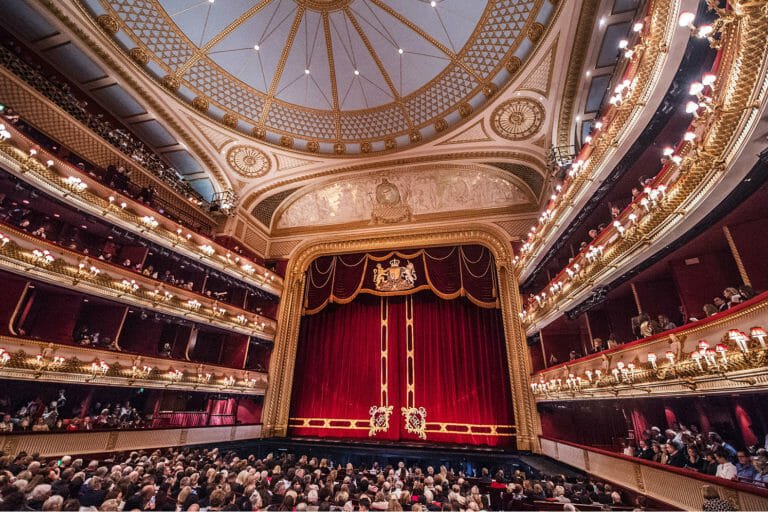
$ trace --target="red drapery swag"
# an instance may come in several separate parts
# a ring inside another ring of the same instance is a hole
[[[498,446],[514,446],[513,410],[505,348],[503,324],[500,310],[480,307],[466,299],[444,300],[428,292],[404,296],[382,296],[360,295],[348,304],[333,304],[317,314],[302,317],[291,407],[290,434],[300,436],[420,441]],[[375,417],[383,421],[372,429],[374,411],[390,408],[388,426],[381,412]],[[345,256],[343,261],[350,263],[357,260]],[[404,409],[416,413],[406,418]]]
[[[495,258],[487,248],[476,245],[469,245],[408,251],[399,251],[376,253],[364,253],[319,257],[308,267],[304,301],[305,314],[316,314],[330,303],[350,304],[360,293],[382,296],[407,295],[424,290],[430,290],[441,299],[452,299],[464,296],[478,306],[489,308],[498,308]],[[413,278],[408,288],[391,290],[381,284],[383,280],[377,281],[377,275],[388,274],[391,269],[402,269],[404,275],[407,268]]]

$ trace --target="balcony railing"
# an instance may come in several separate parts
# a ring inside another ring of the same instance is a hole
[[[531,388],[538,400],[552,400],[587,399],[623,396],[646,396],[652,394],[680,394],[695,391],[712,393],[747,389],[754,390],[768,387],[768,335],[764,327],[768,327],[768,291],[752,299],[711,317],[675,329],[555,366],[532,375]]]
[[[226,330],[270,340],[274,339],[276,324],[274,320],[207,298],[203,299],[200,295],[192,291],[165,286],[154,279],[97,260],[87,260],[78,254],[4,225],[0,243],[0,268],[27,276],[33,276],[44,281],[70,288],[77,288],[84,292],[123,303],[143,307],[167,314],[213,325]]]
[[[231,394],[252,395],[264,394],[268,383],[266,373],[262,372],[235,369],[214,365],[146,356],[138,354],[51,343],[17,337],[0,336],[0,378],[13,379],[23,379],[74,384],[83,383],[118,386],[133,386],[157,389],[174,389],[191,391],[224,392]]]
[[[694,120],[676,148],[667,148],[664,152],[666,163],[653,181],[633,203],[541,291],[520,315],[531,331],[541,327],[541,323],[581,297],[597,283],[616,273],[631,255],[647,250],[649,244],[664,236],[701,202],[722,179],[735,146],[758,120],[757,111],[767,92],[761,85],[766,70],[751,56],[758,55],[764,58],[765,32],[768,28],[768,22],[755,5],[743,4],[743,16],[724,10],[718,10],[719,19],[708,34],[719,53],[714,69],[691,87],[692,100],[685,107]],[[558,216],[558,208],[572,204],[567,193],[554,199],[539,230],[535,229],[524,248],[521,265],[530,261],[530,254],[539,250],[553,228],[552,219]],[[585,147],[576,162],[575,177],[598,164],[600,151],[615,144],[618,140],[606,138],[600,131]],[[637,79],[633,78],[628,87],[634,87]]]
[[[685,470],[622,455],[599,449],[549,438],[540,437],[543,454],[582,470],[600,479],[606,480],[683,510],[702,510],[703,500],[701,489],[702,485],[707,484],[716,488],[722,497],[730,498],[735,502],[736,510],[768,510],[768,490],[742,483],[734,482]]]
[[[81,455],[127,451],[139,449],[152,449],[220,443],[261,438],[262,427],[258,424],[253,425],[219,426],[207,426],[203,427],[129,430],[111,430],[80,432],[13,434],[0,435],[0,451],[10,455],[16,455],[21,452],[36,453],[43,457],[67,455]]]
[[[0,161],[4,161],[12,173],[50,193],[55,197],[61,197],[92,215],[104,217],[114,224],[185,256],[199,260],[214,268],[274,295],[278,296],[282,293],[283,279],[256,263],[231,252],[211,239],[185,229],[143,204],[116,194],[110,189],[79,170],[42,149],[11,127],[6,127],[12,139],[0,142]]]

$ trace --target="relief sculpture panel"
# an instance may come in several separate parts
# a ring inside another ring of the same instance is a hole
[[[330,183],[289,200],[276,222],[277,229],[364,222],[375,224],[406,222],[417,216],[458,211],[498,209],[530,204],[532,199],[511,178],[489,171],[475,169],[443,170],[432,169],[406,173],[383,173]]]

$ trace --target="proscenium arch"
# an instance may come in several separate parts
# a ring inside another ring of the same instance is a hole
[[[518,313],[521,303],[511,247],[506,241],[504,232],[492,226],[480,224],[468,224],[462,227],[418,228],[406,233],[394,231],[360,236],[350,239],[341,235],[328,239],[307,241],[298,247],[289,262],[285,278],[285,285],[279,311],[279,319],[274,348],[269,369],[269,386],[262,415],[263,430],[265,437],[283,437],[287,435],[290,406],[307,269],[312,261],[319,257],[360,252],[473,244],[480,245],[491,251],[495,258],[501,309],[505,334],[505,345],[517,434],[517,447],[522,450],[539,451],[538,435],[540,428],[533,398],[530,392],[530,360],[527,353],[526,338]]]

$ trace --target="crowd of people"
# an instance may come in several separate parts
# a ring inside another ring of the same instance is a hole
[[[198,291],[213,301],[232,303],[231,294],[213,279],[206,279],[206,290],[200,290],[193,279],[201,274],[200,270],[195,271],[185,270],[186,265],[179,265],[151,252],[147,256],[144,262],[135,262],[128,258],[119,258],[123,245],[111,237],[105,238],[64,220],[57,214],[42,213],[25,204],[10,200],[0,193],[0,220],[42,239],[55,243],[70,250],[82,253],[84,257],[79,261],[83,268],[90,268],[93,260],[117,264],[130,270],[161,282],[158,286],[160,293],[164,293],[166,284],[192,291]]]
[[[430,510],[471,511],[499,509],[512,510],[534,509],[537,499],[563,504],[565,510],[575,510],[579,503],[600,504],[609,510],[613,506],[625,506],[620,493],[608,484],[584,478],[568,481],[562,476],[527,475],[519,470],[508,476],[502,471],[492,473],[484,467],[478,479],[442,466],[438,468],[404,464],[382,465],[375,463],[361,467],[337,464],[327,459],[292,455],[287,452],[258,459],[253,454],[242,458],[235,452],[220,453],[218,449],[168,449],[149,453],[137,451],[103,460],[86,461],[68,456],[48,460],[24,453],[0,457],[0,510],[169,510],[220,510],[337,511],[402,510],[417,512]]]
[[[6,46],[0,45],[0,64],[9,69],[76,119],[87,126],[106,141],[160,178],[167,184],[184,195],[202,199],[197,192],[186,183],[175,169],[168,165],[153,151],[142,142],[124,129],[114,126],[100,113],[94,113],[88,102],[79,98],[66,82],[55,76],[47,77],[41,67],[30,63],[29,59],[24,59],[22,48],[9,40]]]
[[[624,454],[679,468],[684,468],[704,474],[730,480],[738,481],[763,487],[768,487],[768,435],[763,444],[738,449],[726,441],[716,432],[701,432],[696,425],[686,426],[674,423],[673,427],[662,432],[659,427],[654,426],[644,432],[644,437],[638,440],[637,446],[627,443],[624,449]]]
[[[676,328],[690,322],[695,322],[728,310],[730,308],[755,297],[757,293],[749,286],[743,285],[741,286],[730,286],[724,289],[721,296],[714,297],[711,303],[705,304],[702,309],[703,315],[698,316],[689,316],[686,320],[683,307],[679,308],[678,320],[673,321],[666,314],[652,315],[645,312],[632,318],[631,325],[635,340],[650,337]],[[594,337],[588,354],[593,354],[612,349],[627,342],[620,342],[614,334],[610,333],[605,340],[599,337]],[[570,350],[567,361],[573,361],[585,356],[577,350]],[[551,353],[548,361],[549,367],[561,363],[556,354]]]
[[[149,427],[151,423],[128,401],[103,404],[97,401],[90,404],[85,403],[74,407],[66,407],[67,399],[65,390],[60,389],[55,398],[47,401],[39,396],[22,404],[14,404],[7,397],[0,400],[0,433],[67,431],[85,431],[109,429],[132,429]]]

